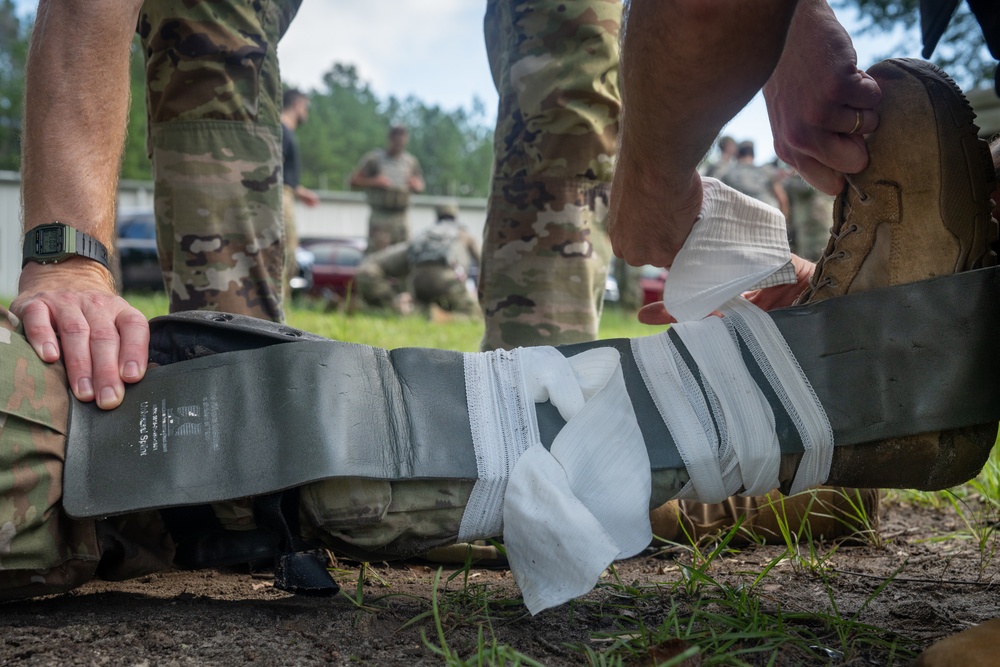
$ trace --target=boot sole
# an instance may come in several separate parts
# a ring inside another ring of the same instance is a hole
[[[963,92],[949,75],[931,63],[915,59],[895,59],[887,62],[912,75],[926,90],[940,128],[947,127],[952,131],[938,133],[940,163],[939,167],[942,178],[941,196],[939,200],[940,212],[946,227],[959,243],[960,249],[954,273],[995,265],[997,260],[990,247],[1000,233],[997,222],[991,216],[990,195],[995,187],[995,171],[988,145],[979,139],[979,127],[974,123],[976,115]],[[939,145],[954,142],[961,145],[965,163],[960,167],[948,160],[948,152]],[[967,179],[968,174],[981,174],[984,178],[979,181]]]

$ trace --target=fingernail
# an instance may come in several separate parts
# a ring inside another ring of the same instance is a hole
[[[77,395],[80,400],[91,400],[94,396],[94,391],[91,379],[89,378],[82,378],[78,381],[77,390]]]
[[[59,352],[57,347],[53,342],[48,342],[42,345],[43,358],[47,360],[53,360],[58,358]]]
[[[118,400],[117,394],[111,386],[102,388],[98,401],[99,407],[111,406],[117,404]]]
[[[124,368],[123,377],[125,379],[131,379],[138,378],[139,374],[139,369],[138,364],[134,361],[130,361],[126,363]]]

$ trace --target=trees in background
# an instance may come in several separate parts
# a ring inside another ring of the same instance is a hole
[[[485,110],[477,99],[469,110],[461,108],[451,111],[427,104],[415,97],[380,99],[361,78],[353,65],[336,64],[324,75],[321,89],[308,91],[311,102],[309,121],[296,131],[302,156],[304,181],[308,187],[335,190],[347,189],[349,176],[363,154],[385,144],[389,127],[394,124],[404,124],[410,131],[409,151],[419,159],[423,168],[428,194],[485,197],[488,190],[492,160],[492,125],[487,125]]]
[[[488,190],[492,157],[492,127],[480,102],[475,99],[469,109],[446,110],[426,103],[415,97],[380,99],[360,77],[354,65],[335,64],[324,76],[321,88],[307,92],[312,101],[310,122],[297,131],[303,156],[303,183],[312,188],[337,190],[346,189],[347,178],[357,161],[367,150],[384,145],[389,125],[406,124],[411,134],[410,151],[422,161],[428,193],[461,196],[485,196]],[[18,170],[20,165],[20,134],[26,54],[32,18],[19,16],[14,0],[0,0],[0,170]],[[933,57],[964,89],[988,85],[992,80],[995,63],[986,50],[980,28],[963,1]],[[899,43],[887,42],[886,57],[899,52],[902,43],[911,51],[919,44],[919,0],[830,0],[839,8],[856,8],[865,32],[898,35]],[[132,105],[122,171],[123,178],[150,179],[150,166],[146,154],[144,67],[137,40],[132,47],[131,79]],[[896,32],[901,25],[910,30]]]
[[[323,84],[318,90],[306,91],[311,100],[310,121],[297,131],[303,160],[303,181],[309,188],[344,190],[351,171],[362,155],[373,148],[385,145],[388,128],[394,123],[409,127],[411,138],[409,150],[422,162],[428,194],[486,197],[488,191],[492,158],[492,125],[488,123],[481,103],[474,99],[470,109],[445,110],[414,97],[380,99],[361,78],[353,65],[336,64],[323,76]],[[20,133],[26,56],[32,19],[20,17],[12,0],[0,0],[0,170],[18,171],[20,167]],[[132,102],[122,165],[122,179],[150,180],[151,169],[146,150],[146,124],[145,71],[141,47],[137,37],[132,43],[130,69]]]
[[[23,75],[27,52],[27,42],[30,25],[29,21],[18,18],[12,0],[0,0],[0,170],[18,171],[20,164],[20,140],[21,112],[23,97]]]
[[[996,63],[987,50],[981,28],[965,2],[961,1],[945,32],[933,53],[931,60],[951,75],[961,88],[967,89],[989,86],[993,79]],[[835,8],[852,8],[857,11],[864,34],[894,34],[897,41],[888,41],[886,51],[881,55],[887,58],[904,51],[919,53],[921,44],[920,25],[920,0],[829,0]],[[906,31],[899,30],[901,25]]]
[[[422,163],[428,194],[486,197],[488,191],[492,158],[492,127],[486,127],[483,106],[475,101],[470,112],[462,108],[448,112],[437,106],[429,106],[415,97],[379,99],[352,65],[335,64],[324,76],[321,89],[306,91],[311,101],[309,121],[297,129],[303,169],[302,181],[309,189],[346,190],[351,172],[362,155],[373,148],[384,146],[390,124],[403,124],[409,128],[411,139],[409,149]],[[143,61],[138,42],[134,42],[132,52],[132,104],[129,120],[129,129],[121,176],[127,179],[150,179],[150,166],[146,154],[146,124]]]

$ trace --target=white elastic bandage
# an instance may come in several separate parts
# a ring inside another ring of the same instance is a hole
[[[674,325],[674,332],[690,357],[690,366],[668,333],[632,340],[632,347],[640,372],[686,467],[690,478],[677,497],[717,503],[740,491],[747,495],[761,495],[779,486],[780,446],[776,432],[776,409],[788,415],[806,450],[792,486],[793,493],[823,483],[828,476],[833,446],[832,430],[822,406],[773,322],[761,311],[744,299],[734,299],[722,309],[730,316]],[[716,433],[705,432],[705,419],[698,414],[706,405],[711,411]],[[740,340],[749,351],[754,372],[749,369],[740,347]]]
[[[734,299],[722,308],[727,320],[742,337],[761,368],[765,370],[772,386],[793,422],[802,442],[804,453],[789,491],[793,494],[822,483],[828,478],[833,456],[834,442],[833,430],[822,404],[774,322],[766,313],[744,299]]]
[[[649,459],[625,385],[618,352],[613,347],[591,350],[567,359],[553,347],[540,347],[465,356],[467,395],[479,475],[462,519],[459,541],[497,535],[501,525],[511,570],[523,594],[526,605],[532,614],[590,591],[611,560],[633,556],[648,545],[652,537],[648,517],[651,480]],[[534,402],[550,401],[566,422],[547,451],[540,443]]]
[[[703,200],[701,213],[673,263],[665,285],[663,298],[665,307],[678,322],[701,320],[722,304],[748,290],[795,282],[795,271],[791,263],[785,218],[777,209],[741,193],[713,178],[702,178]]]
[[[492,352],[464,354],[464,365],[468,406],[478,472],[478,476],[463,515],[458,538],[462,542],[499,535],[502,531],[502,503],[508,480],[515,463],[528,448],[538,440],[537,418],[531,396],[526,396],[523,388],[520,350],[497,350]]]

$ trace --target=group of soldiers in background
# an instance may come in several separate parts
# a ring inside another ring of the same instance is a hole
[[[366,306],[394,310],[402,314],[410,312],[414,306],[422,313],[432,316],[440,311],[470,316],[479,313],[472,271],[481,261],[478,243],[458,219],[458,207],[454,204],[443,204],[436,208],[436,223],[410,240],[404,240],[366,255],[355,278],[356,292]]]
[[[794,253],[808,260],[815,261],[821,256],[828,240],[834,199],[810,186],[793,168],[776,160],[770,164],[759,165],[755,163],[754,143],[750,141],[737,142],[730,136],[721,136],[717,144],[717,154],[703,165],[701,171],[704,176],[715,178],[743,193],[777,208],[783,213],[787,221],[789,242]]]

